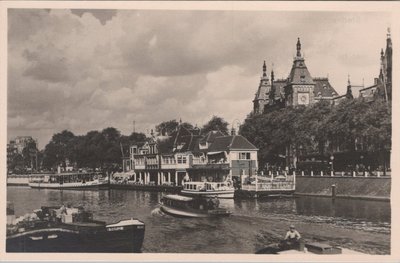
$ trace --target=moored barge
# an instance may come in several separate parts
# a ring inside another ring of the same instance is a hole
[[[15,219],[13,212],[13,208],[7,206],[7,225],[6,252],[97,252],[118,253],[116,252],[135,253],[140,252],[144,238],[145,229],[145,225],[141,220],[133,219],[123,220],[113,224],[107,224],[103,221],[93,220],[92,213],[84,211],[82,207],[74,208],[61,206],[63,207],[44,207],[24,216]]]
[[[29,185],[31,188],[46,189],[91,189],[108,188],[109,184],[108,180],[104,179],[104,180],[101,179],[100,174],[94,173],[61,173],[55,174],[43,175],[39,177],[37,176],[30,178]]]

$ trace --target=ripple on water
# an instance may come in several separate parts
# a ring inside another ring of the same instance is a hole
[[[16,215],[23,215],[43,205],[58,205],[69,202],[73,205],[83,205],[84,208],[93,212],[96,219],[105,221],[109,223],[132,217],[138,218],[146,223],[146,231],[143,252],[209,253],[254,253],[262,241],[269,242],[281,234],[281,230],[269,229],[269,222],[305,223],[316,224],[322,227],[326,225],[348,229],[358,229],[366,232],[379,233],[390,233],[390,205],[381,202],[377,203],[372,202],[347,200],[343,201],[338,200],[333,203],[328,199],[314,198],[291,198],[256,200],[221,200],[221,205],[234,213],[231,217],[220,219],[177,218],[161,212],[158,204],[161,194],[152,192],[114,190],[106,191],[58,191],[52,190],[46,191],[27,188],[9,187],[7,191],[7,200],[14,202]],[[265,237],[259,237],[258,234],[261,229],[265,229]]]

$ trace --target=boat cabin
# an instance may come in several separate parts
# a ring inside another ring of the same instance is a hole
[[[162,198],[162,203],[167,206],[182,209],[208,210],[217,209],[219,206],[219,200],[215,199],[205,198],[195,198],[177,195],[168,195]]]
[[[96,180],[100,178],[100,175],[96,173],[62,173],[58,174],[51,174],[43,175],[39,177],[37,175],[31,178],[30,177],[30,182],[52,183],[57,184],[70,183],[83,182],[81,183],[90,182]]]

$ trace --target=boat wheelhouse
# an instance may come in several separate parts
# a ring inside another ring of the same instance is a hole
[[[235,190],[231,181],[225,181],[223,182],[185,182],[183,186],[183,190],[181,192],[183,195],[196,196],[211,197],[216,196],[219,198],[233,198]]]
[[[213,199],[209,198],[196,197],[192,197],[177,195],[165,195],[160,201],[161,206],[160,209],[165,213],[180,217],[219,217],[230,216],[231,212],[223,208],[219,208],[219,200],[216,198]]]
[[[31,177],[29,181],[29,186],[32,188],[37,188],[60,189],[85,189],[92,188],[97,189],[101,187],[108,187],[108,181],[101,178],[101,174],[97,173],[59,173],[57,174],[49,174]]]

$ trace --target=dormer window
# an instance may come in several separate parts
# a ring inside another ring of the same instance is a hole
[[[322,97],[322,93],[320,92],[318,92],[317,96],[320,97]]]
[[[178,145],[177,146],[178,151],[179,150],[182,149],[185,144],[186,143],[182,143]]]
[[[300,80],[301,82],[305,82],[305,76],[303,74],[301,77],[300,75]]]

